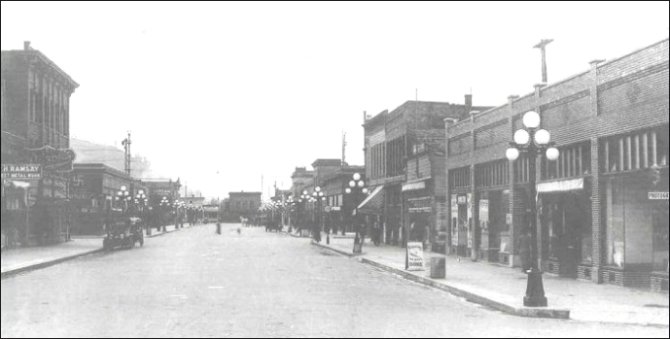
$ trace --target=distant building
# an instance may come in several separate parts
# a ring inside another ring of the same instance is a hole
[[[262,192],[230,192],[227,205],[227,209],[224,212],[223,220],[230,222],[239,222],[240,217],[252,217],[257,214],[258,210],[261,205],[261,200]]]
[[[167,200],[171,205],[180,198],[180,194],[181,184],[178,178],[175,182],[171,179],[143,179],[143,182],[146,186],[149,192],[148,196],[151,206],[158,207],[163,200]]]
[[[70,224],[69,201],[70,196],[69,177],[74,159],[74,154],[70,149],[70,97],[79,85],[66,73],[40,51],[31,48],[30,42],[25,42],[22,50],[2,51],[2,164],[39,164],[42,168],[41,179],[3,181],[2,200],[3,215],[2,230],[3,234],[8,235],[13,243],[27,245],[52,243],[67,239]]]
[[[366,195],[353,192],[349,193],[345,192],[356,173],[361,174],[361,180],[365,181],[365,168],[362,166],[349,166],[347,165],[325,175],[320,180],[321,188],[325,195],[324,208],[324,216],[325,214],[324,226],[330,229],[334,232],[354,232],[352,219],[354,210],[366,197]]]
[[[378,218],[385,226],[387,243],[402,245],[409,237],[402,234],[426,241],[427,245],[445,246],[446,240],[446,193],[445,152],[444,147],[445,133],[444,118],[460,120],[469,118],[471,112],[487,110],[489,106],[473,106],[472,95],[465,95],[464,104],[457,104],[442,102],[409,101],[390,112],[386,111],[366,120],[363,125],[365,132],[365,163],[368,188],[373,194],[362,207],[368,214]],[[414,231],[409,230],[413,224]]]
[[[80,235],[95,235],[103,233],[105,219],[112,209],[120,209],[123,202],[116,201],[117,195],[124,186],[131,197],[136,197],[138,193],[143,192],[148,196],[148,188],[141,181],[131,178],[124,172],[102,164],[75,164],[72,182],[72,205],[73,209],[72,222],[72,233]]]

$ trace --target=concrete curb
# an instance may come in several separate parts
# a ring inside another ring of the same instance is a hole
[[[172,233],[176,232],[178,230],[171,230],[173,231],[168,231],[154,234],[146,236],[145,234],[146,239],[147,238],[153,238],[161,236]]]
[[[404,270],[395,268],[368,258],[361,257],[356,259],[360,262],[400,276],[405,279],[431,287],[445,291],[451,294],[465,299],[470,302],[482,305],[505,313],[522,317],[562,319],[570,319],[570,310],[566,309],[542,308],[538,308],[516,307],[464,290],[436,281],[430,278],[424,277]],[[322,248],[327,249],[342,255],[352,258],[357,256],[351,253],[325,245],[312,242],[312,245]]]
[[[330,246],[314,242],[313,240],[311,243],[311,245],[325,249],[332,251],[344,256],[351,257],[349,258],[357,257],[357,255],[350,253],[349,252],[334,248]]]
[[[1,279],[5,279],[22,273],[28,272],[45,268],[52,266],[68,261],[81,257],[97,253],[103,252],[103,248],[93,250],[69,256],[53,260],[40,263],[19,268],[1,272]]]
[[[448,292],[453,295],[466,299],[467,301],[486,306],[505,313],[523,317],[561,319],[570,319],[570,310],[566,309],[544,308],[538,308],[516,307],[461,289],[409,272],[389,266],[367,258],[361,258],[360,262],[373,266],[391,273],[397,274],[406,279],[412,281]]]

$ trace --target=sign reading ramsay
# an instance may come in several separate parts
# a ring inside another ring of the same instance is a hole
[[[35,164],[2,164],[2,170],[1,175],[2,179],[11,180],[36,180],[41,179],[42,175],[42,166]]]
[[[423,271],[424,269],[423,243],[419,242],[407,242],[407,271]]]

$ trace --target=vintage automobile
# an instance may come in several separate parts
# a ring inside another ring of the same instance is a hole
[[[108,251],[119,247],[124,248],[133,248],[137,242],[143,247],[144,239],[142,225],[142,219],[134,217],[128,218],[120,218],[110,224],[107,228],[107,232],[106,236],[103,240],[103,248]]]

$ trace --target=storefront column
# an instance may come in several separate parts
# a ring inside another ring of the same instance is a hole
[[[479,227],[478,208],[478,195],[475,189],[475,166],[471,165],[469,168],[470,182],[470,196],[468,199],[468,212],[469,216],[468,221],[468,241],[471,253],[471,259],[476,262],[479,258],[479,240],[477,237]]]
[[[519,195],[515,187],[515,179],[514,162],[508,160],[508,178],[509,202],[508,212],[506,216],[506,222],[509,226],[508,233],[505,240],[501,235],[501,253],[500,257],[501,263],[506,264],[510,267],[518,266],[519,259],[516,254],[516,240],[518,237],[520,228],[515,225],[521,222],[522,218],[519,218],[516,209],[518,209],[520,204],[518,203]],[[515,132],[514,127],[514,101],[520,97],[511,94],[508,98],[508,111],[509,109],[508,129],[510,137]]]
[[[602,283],[600,271],[602,264],[602,249],[603,239],[605,232],[601,214],[602,210],[600,187],[601,180],[600,175],[600,156],[599,141],[597,137],[591,137],[591,167],[590,171],[592,180],[591,185],[591,202],[592,206],[591,210],[592,216],[592,261],[591,280],[595,283]],[[594,60],[590,62],[590,70],[591,80],[589,92],[591,116],[598,116],[599,112],[598,101],[598,64],[604,60]]]
[[[592,176],[591,189],[591,193],[592,233],[592,268],[590,273],[591,279],[594,283],[603,283],[600,274],[600,268],[602,264],[601,258],[602,252],[601,246],[603,243],[603,235],[605,234],[601,220],[601,195],[600,190],[599,145],[598,138],[595,137],[591,139],[591,172]]]
[[[454,241],[453,236],[454,233],[452,229],[458,226],[453,224],[453,217],[454,219],[452,204],[456,203],[452,200],[452,192],[449,167],[449,141],[450,137],[449,130],[457,121],[457,119],[451,118],[444,118],[445,126],[445,161],[446,205],[447,234],[445,250],[445,254],[456,253],[457,249],[457,246],[452,246]]]

